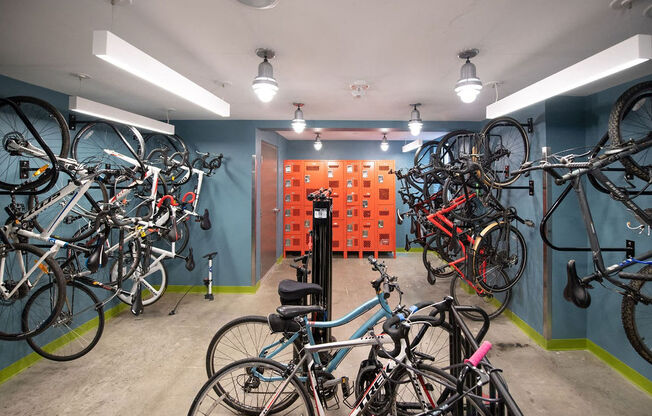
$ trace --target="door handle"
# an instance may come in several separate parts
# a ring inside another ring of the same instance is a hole
[[[276,213],[280,212],[280,209],[278,208],[273,208],[273,212]]]

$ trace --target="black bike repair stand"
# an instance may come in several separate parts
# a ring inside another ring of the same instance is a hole
[[[313,231],[312,282],[320,285],[323,289],[322,294],[313,300],[313,304],[319,304],[325,307],[326,313],[316,318],[319,320],[326,320],[331,319],[329,315],[332,309],[332,198],[325,196],[319,196],[313,200]],[[329,342],[330,338],[330,328],[316,329],[315,337],[317,343]]]
[[[218,252],[213,252],[203,256],[204,258],[208,258],[208,277],[203,280],[205,286],[207,286],[207,294],[205,294],[205,299],[212,301],[214,300],[214,296],[212,292],[213,270],[212,271],[213,265],[213,258]]]

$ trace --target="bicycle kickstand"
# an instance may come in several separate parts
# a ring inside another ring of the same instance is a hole
[[[213,258],[218,252],[213,252],[203,256],[204,258],[208,258],[208,277],[204,279],[204,285],[207,286],[207,294],[205,294],[205,299],[212,301],[214,300],[214,296],[212,292],[213,270]]]

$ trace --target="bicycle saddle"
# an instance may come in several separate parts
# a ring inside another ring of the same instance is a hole
[[[591,302],[591,297],[586,287],[582,285],[576,271],[575,260],[571,259],[567,265],[567,283],[564,289],[563,295],[566,300],[573,303],[578,307],[584,309],[589,307]]]
[[[210,229],[212,225],[210,220],[209,211],[205,208],[204,213],[201,217],[200,224],[201,229],[205,230],[209,230]]]
[[[178,230],[178,228],[176,222],[173,222],[172,227],[168,230],[167,231],[164,236],[170,243],[178,241],[181,237],[181,235]]]
[[[194,258],[193,253],[193,249],[191,248],[189,248],[189,253],[185,261],[185,266],[188,271],[190,271],[194,270],[195,266]]]
[[[107,238],[103,237],[98,240],[98,241],[96,246],[88,258],[86,262],[86,267],[91,273],[95,273],[98,269],[102,267],[106,264],[108,260],[108,256],[104,248],[104,244]]]
[[[312,283],[306,283],[288,279],[285,279],[280,282],[278,286],[278,293],[282,300],[283,301],[294,301],[303,299],[306,295],[320,295],[322,292],[322,288],[318,284]]]
[[[281,318],[286,319],[291,319],[296,317],[301,316],[307,315],[314,312],[325,312],[325,308],[321,306],[317,305],[299,306],[301,305],[283,305],[285,306],[280,306],[275,310]]]
[[[207,258],[211,259],[213,257],[217,254],[219,253],[216,252],[211,252],[213,253],[209,253],[203,256],[203,258]]]

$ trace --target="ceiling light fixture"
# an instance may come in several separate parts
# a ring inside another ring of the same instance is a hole
[[[175,126],[170,124],[166,123],[113,107],[86,99],[78,96],[69,96],[69,110],[99,118],[148,130],[165,134],[172,135],[175,133]]]
[[[320,139],[320,133],[316,133],[316,137],[313,145],[315,150],[319,151],[322,147],[322,143]]]
[[[258,67],[258,76],[253,80],[252,87],[258,98],[262,102],[266,103],[271,102],[278,90],[278,84],[273,75],[273,68],[268,59],[274,58],[275,52],[270,49],[258,48],[256,51],[256,55],[261,58],[263,58],[263,62],[260,63]]]
[[[461,68],[460,73],[460,78],[457,82],[454,90],[463,103],[470,103],[474,101],[482,89],[482,83],[476,74],[476,68],[474,64],[470,62],[470,59],[474,57],[479,53],[478,49],[469,49],[459,53],[458,57],[466,60],[466,61]]]
[[[499,117],[513,112],[596,81],[652,59],[652,35],[639,34],[632,37],[585,59],[487,106],[486,111],[486,118],[492,118]]]
[[[294,114],[294,118],[291,123],[291,125],[294,131],[299,134],[305,130],[306,124],[301,108],[305,104],[296,102],[292,104],[297,107]]]
[[[421,106],[421,103],[409,104],[414,107],[411,113],[411,117],[408,123],[408,126],[413,137],[414,136],[418,136],[421,132],[423,125],[422,121],[420,117],[420,113],[417,107]]]
[[[270,9],[274,7],[278,4],[279,0],[238,0],[238,2],[250,7],[261,10]]]
[[[226,102],[154,58],[108,31],[104,30],[93,31],[93,42],[92,51],[94,55],[126,71],[180,97],[223,117],[230,117],[230,105]]]
[[[389,149],[389,145],[388,140],[386,136],[386,133],[383,133],[383,137],[380,146],[381,150],[386,152]]]

